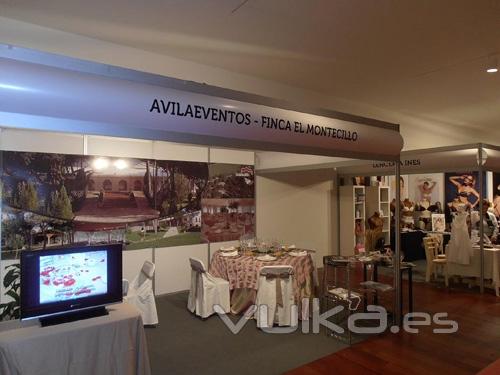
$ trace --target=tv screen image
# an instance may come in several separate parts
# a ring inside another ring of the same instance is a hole
[[[48,319],[48,317],[100,308],[102,310],[105,305],[122,302],[122,243],[100,245],[53,248],[43,250],[25,251],[21,252],[21,319],[41,318]]]
[[[107,251],[91,251],[71,254],[40,256],[40,304],[74,299],[87,296],[101,295],[107,293]]]

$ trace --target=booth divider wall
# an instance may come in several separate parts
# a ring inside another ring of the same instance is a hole
[[[323,255],[333,254],[332,232],[335,209],[332,205],[336,202],[334,181],[335,175],[333,169],[264,173],[256,169],[257,178],[256,189],[256,200],[258,216],[257,221],[257,233],[264,238],[275,238],[300,247],[316,250],[315,258],[316,264],[321,265]]]

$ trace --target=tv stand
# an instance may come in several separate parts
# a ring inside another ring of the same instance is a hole
[[[105,306],[98,307],[69,312],[39,319],[42,327],[72,322],[80,320],[88,319],[96,317],[108,315],[109,313]]]

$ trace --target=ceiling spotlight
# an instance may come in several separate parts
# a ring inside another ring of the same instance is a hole
[[[107,168],[109,165],[109,160],[105,158],[98,158],[93,161],[93,167],[97,170],[101,170]]]
[[[126,161],[122,159],[117,159],[114,163],[114,165],[116,168],[121,170],[127,168],[128,166]]]
[[[496,57],[490,57],[488,60],[488,64],[486,68],[486,72],[489,73],[494,73],[498,72],[498,61]]]

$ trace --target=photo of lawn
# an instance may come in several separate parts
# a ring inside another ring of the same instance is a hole
[[[134,232],[136,233],[127,234],[127,250],[136,250],[144,248],[180,246],[198,244],[201,242],[201,232],[186,232],[170,237],[163,237],[163,232],[155,233],[146,233],[143,237],[140,233]]]

